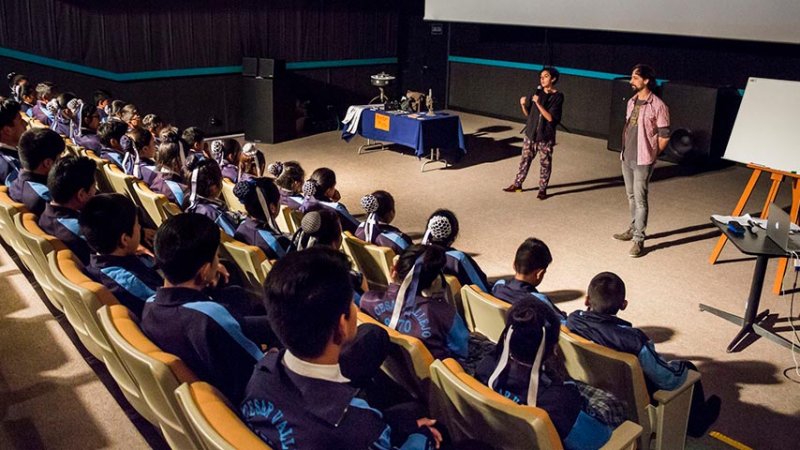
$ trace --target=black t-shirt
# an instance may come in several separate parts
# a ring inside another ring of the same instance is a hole
[[[526,124],[524,131],[527,138],[534,142],[555,142],[556,127],[560,122],[562,115],[562,109],[564,100],[564,96],[561,92],[545,93],[542,89],[531,93],[526,97],[525,106],[529,112]],[[538,91],[540,103],[549,112],[553,119],[550,123],[541,116],[537,107],[533,105],[533,97]]]

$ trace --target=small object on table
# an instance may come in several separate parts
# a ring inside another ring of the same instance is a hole
[[[429,89],[429,92],[427,97],[426,98],[426,105],[428,109],[427,116],[434,116],[436,115],[433,109],[434,104],[433,101],[432,93],[432,89]]]

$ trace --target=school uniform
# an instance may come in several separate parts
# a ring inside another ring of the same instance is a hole
[[[455,249],[451,247],[446,252],[446,263],[444,271],[447,274],[456,276],[462,286],[466,285],[475,284],[484,292],[490,292],[490,285],[485,274],[480,268],[473,258],[461,251]]]
[[[99,155],[103,146],[96,132],[87,129],[83,129],[80,135],[75,135],[71,138],[75,144],[79,146],[93,151]]]
[[[0,143],[0,184],[8,186],[17,178],[21,169],[21,164],[19,158],[18,149],[3,143]]]
[[[28,103],[24,102],[20,102],[21,107],[21,111],[27,115],[29,117],[33,117],[33,109],[35,105]]]
[[[221,172],[223,177],[231,180],[235,185],[239,180],[239,170],[237,166],[228,162],[223,160],[223,161],[220,165]]]
[[[195,203],[188,206],[186,212],[201,214],[207,216],[212,220],[227,234],[232,237],[235,235],[238,224],[238,219],[228,210],[224,203],[218,200],[210,199],[201,196],[197,196]]]
[[[48,203],[42,213],[39,217],[38,224],[42,231],[57,238],[63,242],[76,256],[84,265],[88,265],[90,261],[91,249],[80,231],[79,220],[80,212],[76,210],[62,206],[58,206]]]
[[[494,285],[491,293],[494,297],[512,304],[523,299],[529,298],[532,296],[547,305],[551,310],[557,314],[563,324],[566,320],[566,314],[562,311],[545,295],[539,292],[532,284],[513,278],[508,280],[498,280]]]
[[[237,403],[242,399],[243,393],[255,365],[264,356],[259,346],[244,333],[245,318],[199,291],[188,288],[159,288],[151,299],[144,306],[140,325],[143,333],[161,349],[178,357],[201,379],[217,387],[232,402]]]
[[[290,249],[292,245],[290,240],[282,234],[274,230],[262,221],[249,216],[237,227],[234,238],[240,241],[257,247],[261,249],[269,260],[274,260],[282,258]]]
[[[318,205],[335,212],[339,215],[342,228],[343,231],[347,231],[354,234],[360,224],[360,222],[352,216],[344,205],[338,202],[324,201],[311,197],[305,197],[300,207],[298,208],[300,212],[305,213]]]
[[[405,305],[397,325],[396,330],[402,333],[416,337],[422,341],[434,357],[440,359],[451,357],[462,359],[467,358],[469,353],[469,333],[462,318],[458,314],[456,310],[446,300],[443,293],[434,293],[431,297],[416,295],[412,308]],[[361,296],[359,307],[372,317],[385,325],[389,326],[400,285],[392,282],[385,292],[375,291],[368,291]]]
[[[279,187],[280,199],[280,204],[285,206],[293,210],[299,210],[303,202],[303,196],[299,194],[293,192]]]
[[[189,195],[189,188],[185,184],[182,176],[174,172],[161,170],[153,178],[150,188],[152,191],[164,195],[171,202],[176,204],[182,209],[185,200]]]
[[[32,109],[32,117],[48,127],[51,125],[54,116],[47,108],[45,102],[37,101],[36,105]]]
[[[398,229],[391,225],[379,222],[374,229],[371,243],[379,246],[391,248],[397,256],[402,254],[404,250],[412,244],[412,240]],[[360,223],[354,235],[358,238],[366,241],[366,223]]]
[[[46,205],[51,201],[51,195],[47,183],[47,176],[39,174],[23,169],[9,186],[8,194],[11,199],[24,204],[27,210],[39,216],[44,212]]]
[[[103,146],[100,151],[99,156],[103,159],[115,164],[118,168],[124,172],[124,168],[123,161],[125,155],[124,153],[108,147]]]
[[[119,256],[107,254],[103,255],[95,253],[90,256],[90,261],[85,270],[86,274],[95,281],[102,284],[125,306],[135,314],[138,319],[142,316],[142,311],[147,300],[153,296],[158,288],[163,286],[163,279],[155,269],[153,258],[144,255],[140,256],[134,255]]]
[[[149,186],[152,184],[158,173],[157,165],[155,161],[149,158],[140,157],[139,164],[138,162],[139,169],[139,173],[138,178],[143,181]]]
[[[241,415],[250,428],[272,448],[324,449],[335,450],[364,449],[386,449],[399,448],[403,450],[434,449],[435,442],[428,427],[419,427],[402,442],[397,442],[398,438],[379,411],[373,408],[364,400],[358,397],[359,389],[351,385],[341,372],[339,365],[322,365],[307,363],[285,350],[267,353],[257,365],[246,391],[240,410]]]
[[[51,129],[57,133],[62,136],[70,137],[71,133],[70,132],[71,123],[70,119],[65,118],[59,113],[54,119],[51,124]]]

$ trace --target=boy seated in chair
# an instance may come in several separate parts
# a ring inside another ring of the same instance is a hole
[[[138,319],[141,315],[145,304],[163,284],[163,279],[155,269],[153,256],[140,245],[141,231],[136,208],[130,199],[120,193],[98,195],[89,200],[82,210],[79,219],[80,229],[88,244],[94,251],[85,270],[89,276],[109,289],[119,301],[134,313]]]
[[[47,204],[52,199],[47,185],[48,175],[51,168],[63,152],[65,148],[65,142],[57,133],[49,129],[35,128],[23,133],[19,141],[19,155],[22,168],[17,178],[10,184],[8,194],[11,199],[24,204],[27,209],[38,216],[42,214]]]
[[[691,362],[684,360],[665,361],[655,350],[653,341],[643,332],[629,323],[617,317],[617,313],[627,307],[626,290],[623,280],[612,272],[604,272],[595,276],[591,281],[587,291],[586,311],[575,311],[568,316],[566,324],[570,331],[599,344],[618,351],[636,355],[644,373],[648,388],[651,394],[657,390],[674,390],[686,381],[688,370],[698,370]],[[694,437],[701,437],[716,420],[720,411],[721,402],[718,396],[712,395],[706,401],[701,383],[697,382],[694,387],[687,434]]]
[[[343,349],[356,338],[357,313],[349,277],[350,265],[345,255],[332,249],[312,248],[307,250],[288,254],[276,263],[265,283],[266,305],[270,322],[287,349],[267,353],[257,365],[249,384],[240,411],[243,418],[252,430],[273,448],[344,449],[431,449],[439,445],[442,437],[433,426],[435,421],[426,418],[416,419],[415,428],[408,436],[400,436],[396,429],[388,425],[383,415],[358,396],[360,390],[352,384],[341,361]]]

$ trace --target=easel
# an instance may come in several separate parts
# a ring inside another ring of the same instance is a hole
[[[761,174],[765,172],[770,173],[772,184],[760,216],[763,219],[767,219],[769,207],[775,201],[781,182],[785,179],[792,179],[792,201],[790,213],[790,219],[792,223],[798,223],[798,213],[800,209],[800,174],[777,170],[754,164],[748,164],[747,167],[754,170],[732,214],[734,216],[740,216]],[[788,258],[780,258],[773,287],[773,294],[782,294],[782,284],[788,263]],[[709,258],[710,264],[715,264],[728,238],[723,234],[719,239]]]

